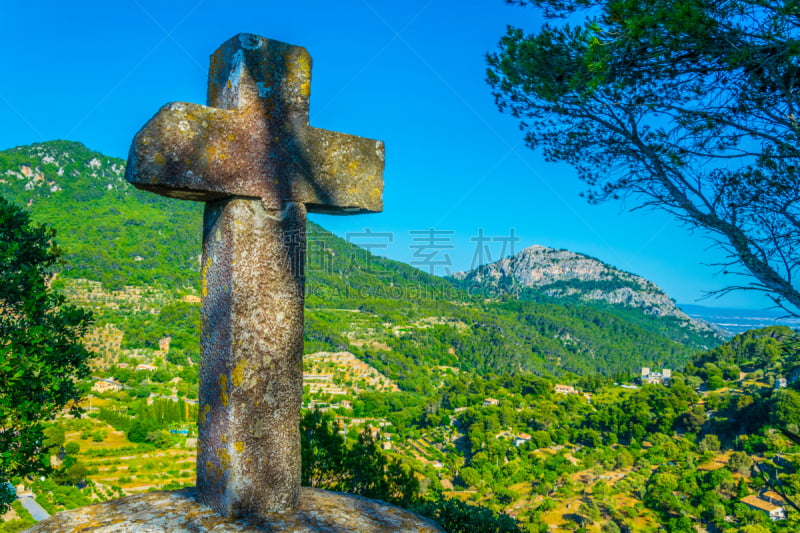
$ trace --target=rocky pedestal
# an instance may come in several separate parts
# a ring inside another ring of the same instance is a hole
[[[361,497],[303,487],[301,491],[299,510],[291,513],[268,515],[262,518],[229,519],[198,502],[196,489],[147,493],[59,513],[27,530],[28,533],[75,533],[79,532],[110,533],[125,532],[168,533],[288,532],[363,533],[403,532],[444,533],[442,529],[432,521],[385,503]]]

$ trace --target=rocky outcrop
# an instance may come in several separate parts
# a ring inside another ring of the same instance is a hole
[[[300,510],[290,514],[275,514],[264,520],[256,519],[229,520],[197,501],[195,489],[146,493],[59,513],[29,529],[26,533],[73,533],[89,531],[97,533],[128,533],[133,532],[166,533],[212,532],[216,533],[241,532],[278,532],[373,533],[396,532],[445,533],[442,529],[432,521],[385,503],[356,496],[310,488],[301,488]]]
[[[557,250],[534,244],[515,255],[465,273],[457,273],[454,277],[481,282],[493,281],[498,282],[511,278],[522,287],[538,287],[565,280],[591,280],[610,279],[617,273],[621,272],[593,258],[565,250]]]
[[[686,321],[698,329],[709,330],[708,326],[692,319],[677,307],[667,294],[651,281],[636,275],[615,268],[594,258],[566,250],[557,250],[538,245],[527,248],[515,255],[468,272],[457,273],[454,277],[464,281],[501,288],[511,291],[527,288],[536,289],[551,297],[571,297],[586,301],[602,301],[613,304],[638,308],[651,316],[672,316]]]

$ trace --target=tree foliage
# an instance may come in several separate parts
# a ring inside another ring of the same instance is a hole
[[[76,402],[82,395],[79,379],[89,376],[88,353],[79,342],[92,319],[85,310],[65,304],[63,297],[51,290],[48,285],[61,252],[53,242],[54,230],[31,223],[25,211],[0,197],[0,422],[0,484],[12,478],[47,471],[47,466],[39,457],[49,446],[62,445],[63,439],[50,442],[43,433],[42,422],[51,419],[65,406],[77,412]],[[0,512],[8,502],[0,501]]]
[[[541,149],[549,160],[570,162],[589,186],[588,197],[591,202],[634,196],[644,205],[664,209],[693,228],[704,228],[729,255],[725,268],[738,264],[753,282],[727,288],[763,291],[791,314],[800,314],[800,291],[795,281],[800,261],[796,244],[800,235],[800,204],[798,200],[800,73],[800,10],[795,0],[657,0],[507,0],[511,3],[541,6],[550,21],[532,35],[511,26],[500,42],[499,51],[488,56],[488,79],[500,109],[518,118],[528,146]],[[563,21],[584,9],[585,18],[577,27]]]
[[[381,451],[379,443],[373,438],[368,430],[361,432],[353,443],[349,443],[337,432],[332,419],[328,414],[315,411],[306,412],[301,421],[302,485],[341,491],[381,500],[410,509],[436,520],[449,532],[492,533],[522,533],[519,524],[513,517],[452,499],[445,499],[439,494],[423,499],[420,494],[419,482],[411,471],[397,459],[389,458]]]
[[[301,450],[302,470],[301,481],[304,486],[339,488],[347,474],[345,463],[345,445],[344,438],[339,434],[329,418],[319,411],[308,411],[304,416],[301,423]]]
[[[338,434],[330,418],[324,414],[315,411],[306,413],[301,422],[301,430],[302,484],[345,492],[381,500],[407,507],[418,499],[419,483],[410,471],[395,459],[388,459],[380,449],[380,444],[365,429],[354,442],[346,446],[344,438]]]

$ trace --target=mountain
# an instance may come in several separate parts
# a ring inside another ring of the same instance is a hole
[[[200,269],[202,204],[162,197],[139,191],[124,180],[125,162],[90,150],[78,142],[54,141],[19,147],[0,152],[0,193],[8,199],[28,208],[35,220],[48,223],[58,230],[58,242],[65,251],[66,266],[63,274],[71,278],[86,278],[101,282],[108,288],[120,289],[125,285],[140,285],[155,284],[172,289],[187,288],[196,285]]]
[[[688,316],[680,310],[668,296],[652,282],[641,277],[615,268],[601,261],[585,255],[561,249],[554,249],[534,244],[515,255],[467,272],[456,273],[454,277],[460,280],[512,290],[533,289],[554,298],[575,298],[587,302],[599,301],[638,308],[647,314],[658,316],[674,316],[688,321]]]
[[[703,348],[709,348],[717,342],[721,332],[704,321],[694,319],[678,308],[673,300],[653,282],[634,274],[623,271],[590,256],[562,249],[554,249],[538,245],[534,245],[524,249],[515,255],[467,272],[456,273],[453,277],[463,286],[490,288],[529,300],[583,303],[618,314],[641,324],[660,325],[667,337]]]
[[[482,374],[526,371],[546,375],[602,373],[612,375],[636,373],[639,366],[680,367],[701,347],[719,344],[715,336],[698,334],[677,316],[650,314],[612,304],[590,306],[579,299],[478,297],[449,280],[432,276],[405,264],[375,256],[309,222],[307,237],[306,352],[352,352],[407,390],[428,390],[437,386],[443,367]],[[108,346],[104,361],[113,361],[120,350],[157,354],[160,338],[173,338],[166,360],[179,365],[197,359],[199,330],[199,272],[201,248],[202,205],[137,191],[123,179],[125,162],[90,150],[78,142],[54,141],[0,151],[0,194],[29,208],[34,220],[54,225],[66,261],[56,283],[74,300],[95,310],[98,330],[92,338]]]

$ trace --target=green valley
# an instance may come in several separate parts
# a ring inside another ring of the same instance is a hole
[[[787,327],[746,332],[727,342],[676,312],[654,313],[651,303],[669,298],[640,278],[611,272],[599,280],[551,280],[547,287],[517,286],[519,277],[440,279],[398,262],[375,256],[310,223],[307,238],[306,321],[304,371],[304,480],[311,485],[351,491],[401,504],[438,519],[450,532],[510,531],[673,531],[790,532],[800,524],[790,501],[800,501],[800,445],[791,439],[800,424],[800,339]],[[96,354],[83,418],[60,417],[47,430],[50,460],[56,469],[49,479],[31,482],[38,500],[50,512],[143,491],[194,485],[200,321],[201,205],[137,192],[124,181],[124,162],[92,151],[75,142],[57,141],[0,151],[0,195],[28,208],[35,220],[54,226],[66,261],[52,285],[96,316],[93,329],[83,343]],[[587,294],[615,294],[637,286],[649,293],[644,307],[605,298],[583,298]],[[0,531],[17,531],[32,521],[16,503]],[[789,519],[771,520],[769,505],[787,510]],[[642,367],[673,371],[642,376]]]
[[[523,369],[555,376],[567,372],[631,373],[644,364],[675,366],[685,362],[697,346],[720,341],[711,337],[687,343],[673,341],[665,324],[634,310],[615,310],[573,302],[538,302],[528,298],[513,301],[486,290],[470,290],[397,262],[377,257],[310,223],[308,237],[307,296],[307,342],[316,349],[339,350],[350,344],[343,336],[353,315],[330,313],[328,309],[349,309],[375,317],[379,327],[370,333],[402,350],[376,350],[363,343],[363,356],[399,373],[409,358],[425,365],[450,365],[479,372]],[[127,333],[123,344],[143,348],[159,339],[136,340],[143,318],[136,316],[177,300],[197,304],[202,205],[140,193],[123,180],[124,162],[91,151],[76,142],[56,141],[0,152],[0,195],[30,208],[33,218],[56,227],[60,244],[66,251],[64,268],[57,283],[98,313],[98,325],[114,324]],[[433,316],[442,319],[433,327],[402,327]],[[197,337],[197,331],[169,332],[169,336]],[[404,375],[404,380],[424,379],[425,371],[416,376]],[[465,323],[468,328],[456,329],[454,323]]]

